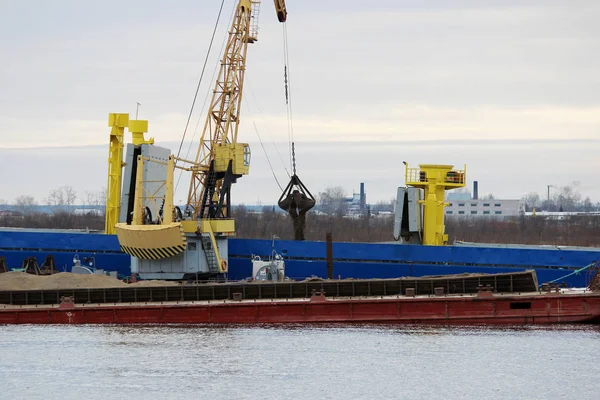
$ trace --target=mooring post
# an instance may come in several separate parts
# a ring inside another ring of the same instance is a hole
[[[333,233],[330,232],[326,233],[326,258],[328,275],[328,279],[333,279],[333,261],[332,240],[332,234]]]

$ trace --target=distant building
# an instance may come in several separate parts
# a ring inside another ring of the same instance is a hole
[[[514,217],[524,215],[525,211],[524,206],[520,200],[500,199],[485,200],[479,199],[453,199],[449,195],[447,201],[449,204],[445,210],[446,216],[479,217]]]
[[[352,197],[347,198],[343,199],[347,206],[348,214],[352,216],[352,215],[356,216],[366,214],[368,209],[366,202],[366,194],[364,190],[364,183],[360,183],[360,193],[353,193]]]
[[[477,181],[474,181],[473,196],[468,192],[458,193],[447,192],[446,202],[450,204],[445,209],[446,216],[469,217],[493,217],[497,218],[512,217],[517,217],[525,214],[525,206],[521,200],[507,199],[478,199],[478,192]]]
[[[99,216],[103,216],[104,214],[105,213],[101,210],[94,208],[78,208],[71,211],[71,213],[75,215],[82,215]]]
[[[0,210],[0,217],[23,217],[24,215],[22,212],[14,210],[6,210],[2,209],[4,210]]]
[[[1,212],[6,215],[11,212],[17,212],[22,215],[27,214],[45,214],[50,215],[58,213],[80,214],[81,215],[85,214],[104,215],[105,205],[67,205],[61,206],[39,205],[30,205],[24,206],[10,205],[6,205],[2,207]]]

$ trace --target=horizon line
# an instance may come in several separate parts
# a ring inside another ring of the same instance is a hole
[[[296,141],[305,144],[318,144],[318,145],[335,143],[336,144],[346,144],[350,145],[357,144],[362,146],[370,144],[375,145],[379,144],[392,145],[421,145],[425,144],[444,145],[477,145],[500,144],[518,145],[527,144],[579,144],[600,143],[600,138],[571,138],[567,139],[461,139],[451,140],[447,139],[439,140],[432,139],[414,140],[376,141],[367,142],[363,141]],[[0,146],[0,150],[36,150],[59,149],[80,149],[98,147],[104,147],[108,148],[108,141],[103,144],[69,145],[61,144],[41,146],[22,147],[24,146],[8,147]],[[178,141],[172,140],[168,140],[161,143],[181,143]],[[287,145],[288,141],[282,140],[273,142]],[[187,141],[183,143],[195,143]]]

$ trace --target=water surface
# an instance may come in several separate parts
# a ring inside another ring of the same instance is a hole
[[[598,399],[600,391],[598,380],[600,369],[600,328],[591,326],[523,327],[502,328],[423,326],[346,326],[342,325],[271,327],[233,326],[25,326],[0,326],[0,399],[202,399],[432,399]]]

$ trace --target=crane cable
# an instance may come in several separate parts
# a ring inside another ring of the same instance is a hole
[[[251,120],[255,131],[267,160],[269,166],[276,183],[283,192],[283,188],[280,183],[276,175],[269,156],[267,151],[265,147],[260,134],[250,106],[250,102],[248,101],[247,96],[243,96],[243,100],[246,106],[246,108]],[[255,96],[251,88],[247,76],[246,78],[247,90],[252,96],[257,103],[257,107],[260,114],[261,111],[259,104],[258,106],[258,101]]]
[[[184,132],[177,155],[179,158],[182,148],[192,115],[194,107],[205,70],[211,51],[216,31],[218,26],[225,0],[222,1],[217,18],[203,67],[190,111]],[[188,159],[191,150],[196,136],[200,121],[202,117],[208,98],[211,93],[207,91],[194,131],[193,135],[187,150],[185,158]],[[175,187],[175,191],[176,191],[183,175],[183,171],[179,171],[178,178]],[[213,81],[220,63],[216,63],[211,79]],[[227,36],[225,36],[222,44],[220,53],[222,53],[226,43]],[[233,14],[229,20],[233,19]]]
[[[284,58],[284,79],[285,93],[287,113],[288,135],[290,146],[290,159],[293,175],[296,176],[296,165],[295,148],[292,115],[291,80],[289,64],[289,51],[287,33],[287,25],[284,21],[283,26],[283,36]]]
[[[280,189],[283,191],[283,188],[280,183],[276,175],[269,156],[265,147],[262,140],[261,136],[259,132],[255,121],[252,115],[249,104],[248,100],[244,96],[244,102],[245,100],[247,110],[250,115],[254,128],[256,134],[258,138],[264,153],[266,157],[267,161],[272,173],[275,180]]]
[[[267,132],[271,138],[271,142],[285,171],[285,172],[289,179],[291,176],[287,168],[280,151],[274,139],[273,135],[269,129],[266,123],[265,126]],[[245,78],[245,86],[252,97],[253,100],[256,104],[257,110],[259,114],[263,114],[260,104],[252,88],[251,81],[247,75]],[[247,97],[244,98],[248,107],[250,103],[247,101]],[[268,154],[269,153],[265,152],[266,157],[269,158]],[[263,145],[262,140],[260,145]],[[261,139],[259,134],[259,141]]]
[[[264,153],[265,153],[267,160],[268,163],[274,178],[281,191],[283,191],[283,188],[278,180],[266,150],[259,133],[255,122],[253,120],[253,125],[256,133],[258,137],[262,148]]]
[[[208,51],[204,61],[203,67],[200,75],[195,93],[191,107],[189,113],[184,131],[177,155],[177,159],[179,157],[187,132],[197,98],[198,94],[205,71],[212,47],[214,39],[218,26],[222,12],[225,1],[226,0],[222,0],[221,3],[216,21],[211,38]]]

